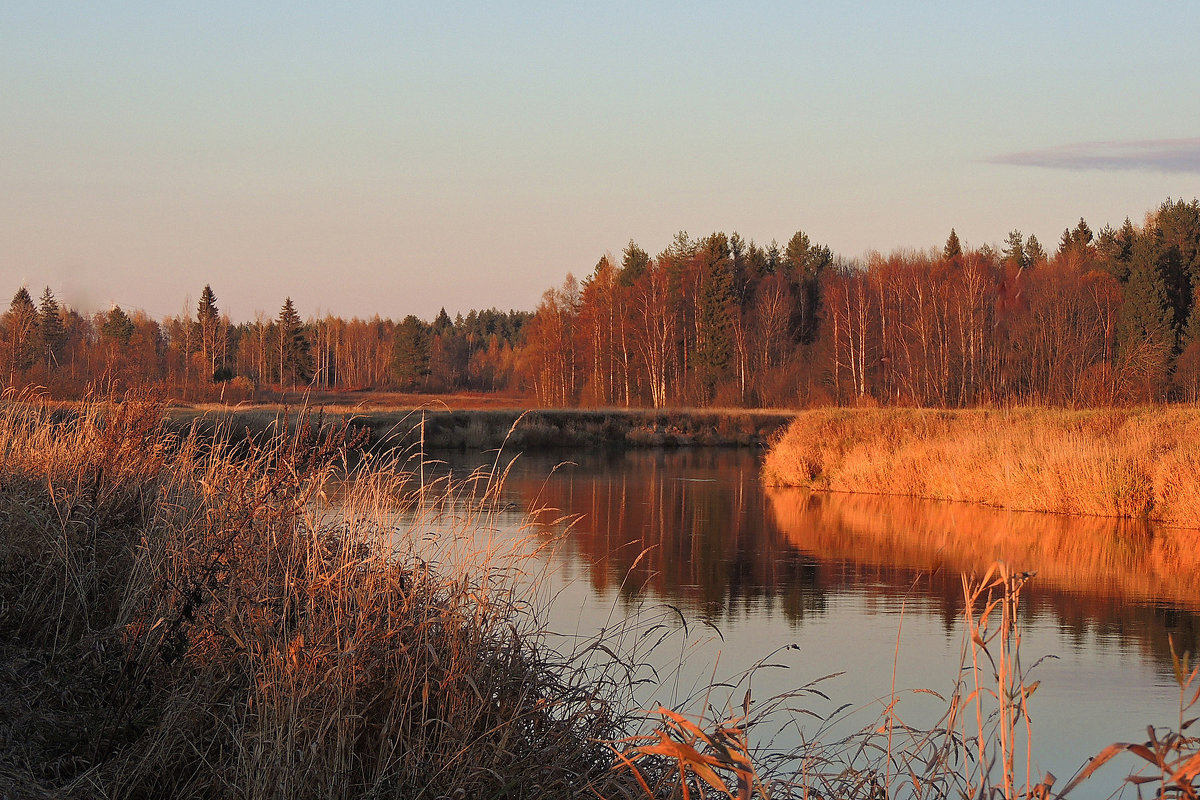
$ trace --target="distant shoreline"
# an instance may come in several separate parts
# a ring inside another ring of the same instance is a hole
[[[179,431],[195,427],[202,435],[222,435],[235,439],[271,431],[287,419],[290,427],[302,413],[311,421],[319,417],[323,423],[345,423],[368,432],[367,448],[379,452],[427,449],[493,450],[502,447],[518,450],[593,447],[765,447],[770,438],[795,418],[797,412],[691,409],[650,410],[642,409],[491,409],[447,410],[437,408],[352,410],[272,406],[233,409],[176,407],[168,410],[168,424]]]

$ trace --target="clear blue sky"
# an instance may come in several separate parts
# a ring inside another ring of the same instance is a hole
[[[63,300],[87,311],[116,302],[154,315],[177,314],[211,282],[221,307],[238,321],[276,312],[289,293],[302,314],[421,316],[492,306],[533,309],[542,291],[570,271],[585,276],[605,251],[618,253],[631,238],[655,254],[681,229],[698,236],[720,229],[765,243],[803,230],[843,255],[942,244],[952,225],[967,244],[999,243],[1013,227],[1038,235],[1048,250],[1082,214],[1094,228],[1141,216],[1168,196],[1190,199],[1200,194],[1200,8],[1194,3],[742,3],[493,3],[194,3],[45,2],[0,4],[0,296],[49,284]]]

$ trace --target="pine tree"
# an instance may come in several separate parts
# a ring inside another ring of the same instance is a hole
[[[66,332],[62,321],[60,308],[48,285],[40,298],[38,314],[39,319],[40,351],[40,357],[44,359],[48,371],[57,366],[62,349],[66,341]]]
[[[1004,259],[1014,268],[1022,270],[1029,266],[1029,261],[1026,251],[1022,233],[1018,230],[1013,230],[1008,235],[1005,246],[1002,251]]]
[[[649,268],[650,264],[650,256],[631,239],[623,252],[622,268],[618,276],[617,280],[620,285],[628,287],[636,283]]]
[[[289,296],[282,307],[277,320],[277,329],[281,385],[290,381],[294,389],[299,383],[307,383],[312,377],[313,366],[309,343],[301,320]]]
[[[814,342],[818,333],[821,299],[820,292],[822,275],[833,265],[833,255],[828,247],[813,243],[805,233],[798,231],[790,239],[784,251],[780,271],[788,278],[798,302],[792,324],[797,341],[807,344]]]

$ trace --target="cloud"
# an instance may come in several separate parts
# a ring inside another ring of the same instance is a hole
[[[1171,173],[1200,173],[1200,138],[1183,138],[1179,139],[1138,140],[1080,143],[999,155],[985,160],[989,163],[1073,170],[1138,170]]]

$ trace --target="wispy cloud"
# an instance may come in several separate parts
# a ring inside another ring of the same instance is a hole
[[[1136,140],[1080,143],[999,155],[985,160],[990,163],[1072,170],[1139,170],[1172,173],[1200,173],[1200,138],[1182,138],[1180,139]]]

